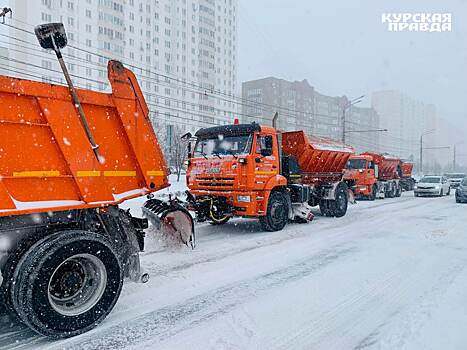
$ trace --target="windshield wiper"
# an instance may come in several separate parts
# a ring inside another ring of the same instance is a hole
[[[238,157],[232,150],[228,150],[228,153],[232,155],[235,159],[238,159]]]
[[[220,159],[222,159],[222,158],[218,152],[212,152],[212,154],[216,156]]]

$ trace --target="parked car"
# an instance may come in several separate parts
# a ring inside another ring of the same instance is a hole
[[[466,203],[467,201],[467,177],[464,177],[461,182],[459,186],[456,191],[455,198],[456,196],[456,203]]]
[[[446,177],[442,176],[425,176],[414,186],[414,194],[416,197],[421,196],[437,196],[450,195],[450,184]]]
[[[455,188],[459,187],[459,186],[462,181],[467,175],[467,174],[463,173],[449,173],[444,175],[448,180],[450,182],[451,188]]]

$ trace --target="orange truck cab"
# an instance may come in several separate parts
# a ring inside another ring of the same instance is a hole
[[[191,208],[195,210],[198,221],[208,220],[215,224],[224,224],[233,216],[259,218],[264,230],[273,231],[282,229],[289,220],[306,221],[312,218],[310,206],[318,205],[327,216],[344,216],[347,209],[347,187],[342,181],[342,170],[353,149],[337,145],[328,140],[313,143],[302,131],[292,132],[281,132],[272,127],[253,123],[229,125],[202,129],[195,133],[196,144],[192,150],[190,146],[187,175],[188,197]]]
[[[378,198],[386,198],[400,197],[402,190],[402,186],[400,182],[401,175],[400,159],[386,155],[367,152],[357,155],[352,155],[348,161],[344,173],[344,180],[353,192],[356,198],[366,198],[372,200]]]

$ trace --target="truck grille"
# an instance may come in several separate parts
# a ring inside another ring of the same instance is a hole
[[[211,188],[216,187],[226,188],[233,187],[234,182],[234,178],[232,177],[201,177],[196,179],[198,186]]]

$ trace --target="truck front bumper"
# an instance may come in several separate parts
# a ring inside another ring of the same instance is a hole
[[[199,190],[193,190],[189,192],[194,196],[196,201],[202,200],[208,198],[222,197],[226,199],[227,203],[231,206],[233,215],[238,216],[245,216],[256,217],[265,215],[266,206],[267,200],[264,196],[264,194],[256,191],[221,191]]]
[[[441,191],[440,189],[414,189],[414,193],[415,195],[424,196],[439,196]]]

